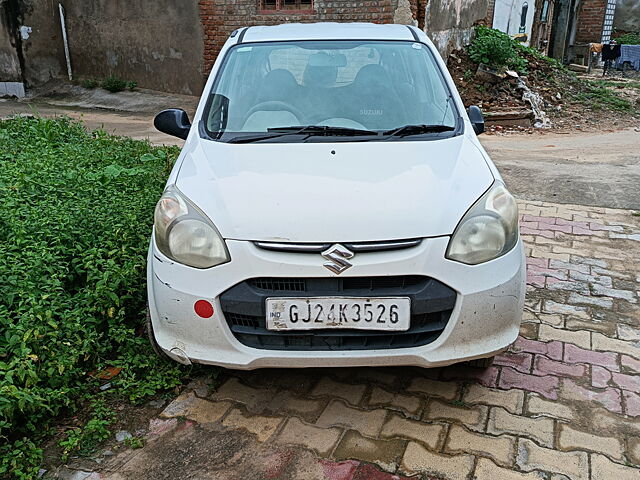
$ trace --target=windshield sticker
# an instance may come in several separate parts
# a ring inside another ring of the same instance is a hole
[[[422,49],[422,45],[419,43],[413,43],[412,46],[412,48],[417,49],[417,50]]]
[[[251,51],[253,47],[247,46],[243,47],[238,48],[238,52],[249,52]]]

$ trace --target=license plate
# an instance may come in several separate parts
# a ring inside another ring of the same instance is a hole
[[[267,298],[266,303],[266,325],[268,330],[284,331],[295,330],[328,329],[352,329],[394,331],[405,331],[409,329],[410,323],[410,299],[405,297],[365,298],[335,297],[289,297],[287,298]]]

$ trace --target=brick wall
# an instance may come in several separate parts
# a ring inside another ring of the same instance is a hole
[[[553,1],[549,1],[546,20],[541,20],[542,11],[545,0],[536,0],[535,7],[536,7],[530,43],[531,47],[536,49],[545,54],[548,54],[548,48],[550,41],[552,30],[552,26],[555,6]]]
[[[487,15],[485,19],[485,24],[490,27],[494,26],[493,25],[493,19],[495,11],[495,0],[488,0],[487,9]]]
[[[298,22],[317,22],[321,21],[393,23],[396,10],[402,4],[403,0],[358,1],[342,0],[314,0],[313,10],[309,13],[296,13],[291,11],[284,13],[270,13],[261,12],[259,5],[261,0],[200,0],[199,4],[204,40],[204,74],[208,74],[214,62],[219,51],[231,32],[237,28],[254,25],[265,25]],[[419,0],[409,0],[412,15],[415,20],[418,15],[418,6]]]
[[[581,43],[600,42],[603,28],[607,0],[582,0],[576,21],[576,32],[575,43]]]

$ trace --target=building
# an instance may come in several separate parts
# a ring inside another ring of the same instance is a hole
[[[111,75],[135,82],[141,87],[170,92],[199,95],[221,45],[235,28],[248,25],[322,21],[396,23],[416,25],[426,30],[444,55],[469,40],[475,23],[486,16],[488,0],[182,0],[157,0],[152,2],[134,0],[0,0],[0,90],[10,84],[17,88],[36,86],[55,78],[66,78],[67,68],[59,5],[63,7],[71,68],[74,79],[101,79]]]
[[[553,27],[549,44],[549,54],[554,57],[565,62],[581,61],[587,54],[589,43],[606,43],[615,37],[615,33],[640,31],[640,2],[636,0],[556,0]]]

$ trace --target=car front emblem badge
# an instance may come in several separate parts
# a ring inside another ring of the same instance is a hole
[[[336,274],[340,274],[354,265],[347,261],[356,255],[341,244],[335,244],[321,254],[328,262],[323,264],[323,266]]]

